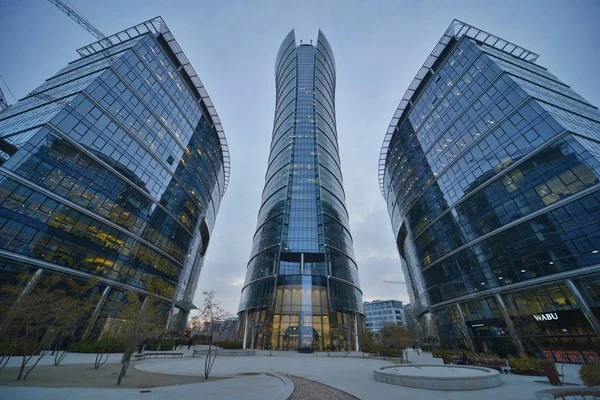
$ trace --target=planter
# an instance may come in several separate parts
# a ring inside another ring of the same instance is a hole
[[[216,351],[218,356],[255,356],[255,350],[250,350],[228,349],[212,349],[213,352]],[[208,352],[208,349],[202,349],[198,350],[194,350],[193,356],[206,356]]]

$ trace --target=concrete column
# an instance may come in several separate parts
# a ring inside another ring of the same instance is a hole
[[[567,285],[571,291],[582,311],[585,317],[588,321],[594,330],[596,334],[600,336],[600,322],[593,313],[587,302],[579,289],[575,283],[572,280],[568,279],[565,281]]]
[[[248,310],[244,311],[244,328],[243,345],[243,349],[246,349],[247,347],[247,339],[248,321]]]
[[[175,304],[173,303],[171,303],[171,308],[168,314],[168,315],[165,327],[165,333],[168,333],[170,323],[171,323],[172,318],[174,311]],[[188,315],[189,317],[189,312]],[[187,320],[187,317],[186,318]]]
[[[470,332],[466,323],[463,312],[462,311],[460,303],[455,304],[459,315],[460,321],[460,323],[463,328],[465,338],[467,342],[467,344],[470,350],[475,353],[475,347],[473,341],[473,340],[470,335]]]
[[[355,347],[357,352],[360,351],[359,345],[359,341],[358,324],[358,314],[359,313],[355,312]]]
[[[494,296],[499,306],[513,342],[517,348],[519,355],[527,355],[521,341],[518,333],[509,315],[503,300],[499,294],[495,294]]]
[[[86,339],[90,333],[92,329],[105,302],[109,293],[110,293],[111,288],[110,286],[106,286],[94,310],[87,327],[82,337],[82,340]]]
[[[28,295],[35,285],[43,273],[43,269],[41,268],[37,270],[27,283],[24,288],[22,292],[16,302],[16,304],[18,304],[24,296]]]

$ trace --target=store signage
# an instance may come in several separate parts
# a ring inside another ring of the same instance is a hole
[[[545,313],[543,314],[534,314],[533,317],[534,317],[536,321],[545,321],[558,320],[558,314],[556,313]]]

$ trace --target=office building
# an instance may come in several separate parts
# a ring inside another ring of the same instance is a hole
[[[537,62],[538,54],[459,21],[453,21],[409,87],[393,117],[383,143],[379,168],[380,186],[387,204],[405,275],[410,282],[409,293],[415,317],[423,329],[424,335],[450,348],[463,348],[502,355],[527,353],[567,362],[589,362],[598,359],[600,323],[600,111]]]
[[[129,290],[144,298],[155,298],[163,304],[166,332],[179,333],[183,331],[209,242],[221,199],[226,189],[229,177],[228,147],[220,121],[203,85],[162,18],[158,17],[79,49],[80,56],[0,115],[0,285],[16,285],[24,288],[20,296],[26,296],[41,276],[57,276],[85,281],[95,279],[97,283],[93,290],[100,298],[79,337],[108,336],[107,329],[119,322],[118,311]]]
[[[371,302],[364,302],[365,325],[366,329],[374,333],[378,333],[386,324],[392,324],[407,328],[407,322],[403,305],[401,301],[393,300],[375,300]]]
[[[266,343],[273,349],[296,349],[300,347],[321,350],[325,348],[348,349],[358,348],[358,327],[361,323],[362,299],[345,201],[339,155],[335,113],[335,62],[331,48],[323,33],[319,32],[316,46],[309,44],[297,45],[293,29],[285,38],[278,52],[275,66],[276,106],[270,153],[256,231],[239,306],[240,328],[245,347],[260,348]]]

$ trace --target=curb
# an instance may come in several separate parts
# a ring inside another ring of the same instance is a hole
[[[280,380],[284,383],[284,388],[283,392],[278,395],[278,396],[273,399],[275,400],[287,400],[292,394],[294,390],[294,385],[292,381],[288,378],[280,374],[269,373],[265,373],[265,375],[270,376],[276,378]]]

